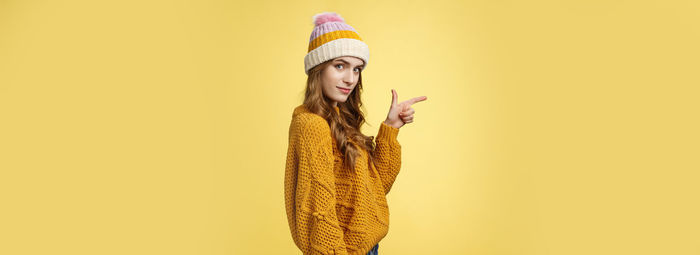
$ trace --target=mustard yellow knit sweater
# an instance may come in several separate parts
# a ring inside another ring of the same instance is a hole
[[[288,222],[294,242],[304,254],[333,254],[364,255],[388,233],[389,213],[386,195],[390,190],[400,170],[401,156],[401,146],[397,140],[399,130],[382,122],[375,140],[376,148],[373,153],[374,163],[369,163],[366,150],[361,149],[361,155],[356,159],[355,172],[343,166],[343,156],[338,149],[332,136],[328,122],[320,116],[309,112],[302,104],[294,109],[289,130],[289,145],[287,153],[285,176],[285,199]]]

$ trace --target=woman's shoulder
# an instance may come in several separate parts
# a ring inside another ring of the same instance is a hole
[[[330,128],[327,121],[321,116],[311,112],[302,104],[296,107],[293,112],[291,127],[295,131],[307,134],[313,134],[317,133],[322,134],[330,134]]]

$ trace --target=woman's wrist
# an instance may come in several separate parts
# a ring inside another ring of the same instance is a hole
[[[396,123],[390,122],[388,119],[384,121],[384,123],[390,126],[398,129],[399,128],[402,126],[401,123]]]

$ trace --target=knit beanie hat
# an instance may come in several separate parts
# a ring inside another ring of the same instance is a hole
[[[306,55],[304,60],[305,66],[305,72],[308,76],[310,69],[326,61],[343,56],[352,56],[362,59],[366,68],[369,58],[369,50],[367,44],[363,42],[353,27],[345,23],[343,19],[338,14],[331,12],[323,12],[313,16],[313,22],[315,26],[311,34],[309,41],[308,53]]]

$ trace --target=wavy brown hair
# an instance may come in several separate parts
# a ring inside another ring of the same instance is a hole
[[[373,161],[372,154],[375,147],[374,136],[366,136],[360,132],[361,127],[366,121],[363,113],[360,108],[364,105],[361,100],[362,87],[362,73],[360,72],[356,87],[351,93],[345,102],[338,102],[339,112],[336,112],[332,105],[332,101],[323,94],[322,87],[322,71],[332,63],[332,59],[310,69],[307,79],[304,101],[304,106],[311,112],[321,116],[329,123],[332,135],[335,140],[339,151],[344,155],[344,159],[345,166],[353,170],[361,148],[367,151],[369,163]]]

